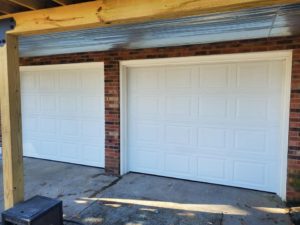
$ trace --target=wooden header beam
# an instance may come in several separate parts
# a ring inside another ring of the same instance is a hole
[[[268,6],[280,4],[285,4],[300,3],[300,0],[228,0],[224,1],[216,0],[172,0],[168,1],[162,0],[111,0],[107,1],[103,0],[89,2],[52,8],[13,14],[2,16],[0,18],[13,17],[15,18],[17,25],[15,29],[9,32],[11,34],[20,35],[41,34],[86,28],[106,26],[117,24],[131,23],[138,22],[155,20],[167,18],[175,18],[217,12],[231,11],[257,7]]]

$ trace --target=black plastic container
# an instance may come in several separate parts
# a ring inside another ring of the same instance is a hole
[[[14,207],[3,212],[2,215],[2,225],[63,225],[63,220],[62,201],[57,200],[41,196],[36,196],[24,202],[18,204]]]

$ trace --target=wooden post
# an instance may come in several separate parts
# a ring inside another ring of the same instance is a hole
[[[0,47],[0,75],[1,107],[1,116],[2,138],[3,169],[3,177],[5,209],[11,208],[17,203],[24,199],[24,187],[23,164],[22,137],[21,114],[20,80],[19,65],[18,42],[18,36],[8,35],[6,37],[6,44],[2,47]]]

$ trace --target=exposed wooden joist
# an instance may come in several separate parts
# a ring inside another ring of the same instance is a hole
[[[67,5],[72,4],[75,2],[72,0],[51,0],[54,2],[60,5]]]
[[[43,1],[39,0],[8,0],[8,1],[16,4],[23,7],[33,10],[40,9],[45,7],[45,3],[44,5]]]
[[[6,14],[15,13],[19,11],[20,11],[20,7],[14,5],[6,1],[2,0],[0,0],[0,12],[2,12]]]
[[[102,0],[90,2],[34,11],[19,13],[12,15],[15,19],[17,23],[16,28],[9,33],[18,35],[39,34],[84,28],[93,27],[98,27],[124,23],[138,22],[168,18],[172,18],[196,15],[214,12],[221,12],[249,8],[279,4],[299,3],[300,0],[242,0],[228,0],[224,1],[216,0],[199,0],[195,1],[187,0],[172,0],[168,1],[162,0],[121,0],[110,0],[108,1]],[[9,16],[2,16],[1,18]]]
[[[9,208],[13,206],[24,199],[24,189],[23,166],[22,136],[21,117],[20,81],[19,66],[18,41],[18,36],[7,35],[5,47],[0,47],[0,79],[1,88],[0,86],[1,96],[1,117],[2,139],[3,165],[4,193],[5,209]]]
[[[0,16],[7,14],[8,14],[10,13],[6,11],[1,9],[0,7]]]

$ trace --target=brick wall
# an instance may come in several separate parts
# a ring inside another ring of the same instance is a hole
[[[120,122],[119,75],[119,60],[159,58],[174,57],[207,55],[216,54],[241,53],[263,51],[294,49],[293,54],[292,89],[291,96],[290,118],[289,141],[288,164],[288,186],[287,195],[289,201],[300,201],[300,36],[295,37],[277,38],[237,41],[211,44],[161,48],[155,48],[135,50],[116,50],[104,52],[96,52],[59,55],[42,57],[26,58],[21,59],[21,65],[34,65],[55,64],[104,61],[105,65],[105,132],[106,136],[105,145],[105,152],[106,172],[113,174],[119,174],[120,166]]]

